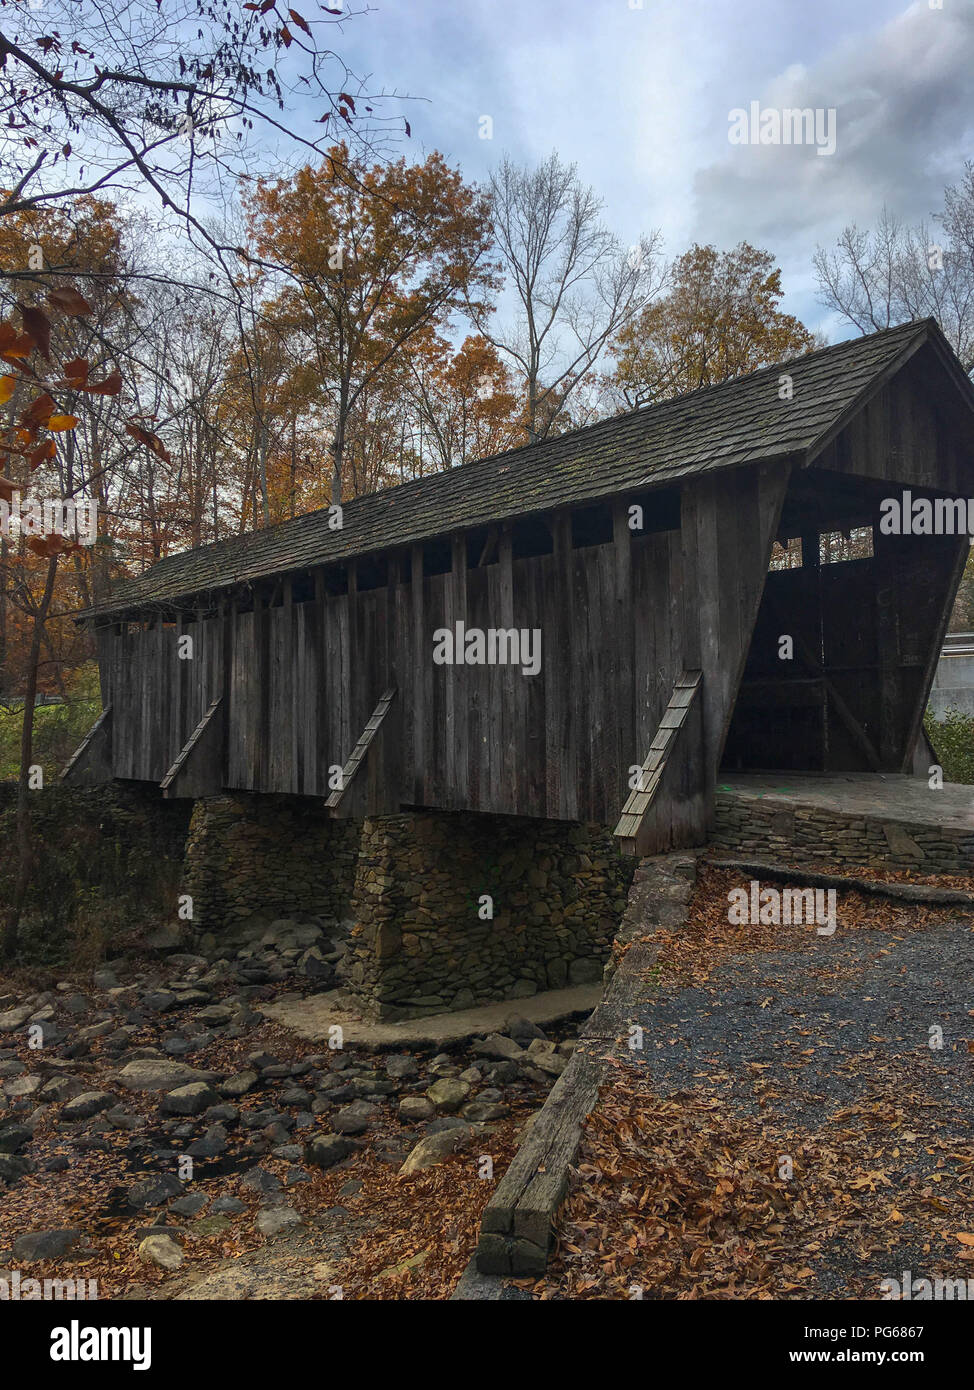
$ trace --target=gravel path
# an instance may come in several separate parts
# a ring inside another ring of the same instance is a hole
[[[549,1297],[625,1297],[626,1281],[645,1283],[655,1297],[882,1298],[882,1280],[910,1271],[918,1277],[974,1278],[974,928],[969,918],[935,921],[901,914],[890,931],[851,922],[840,915],[839,931],[827,939],[800,928],[780,928],[782,948],[737,950],[719,938],[704,970],[687,971],[665,935],[657,966],[647,972],[631,1006],[631,1022],[643,1028],[642,1050],[608,1047],[626,1060],[587,1126],[574,1192],[562,1219],[563,1252]],[[635,1255],[608,1268],[603,1255],[629,1246]],[[719,1193],[713,1222],[699,1214]],[[794,1176],[778,1171],[784,1156],[793,1161]],[[707,1257],[695,1264],[688,1256],[701,1244]],[[773,1203],[762,1216],[762,1183]]]
[[[727,1100],[757,1110],[745,1069],[752,1063],[768,1068],[763,1077],[793,1094],[794,1120],[799,1125],[815,1122],[828,1111],[870,1091],[876,1073],[868,1063],[850,1070],[847,1064],[879,1054],[908,1065],[914,1080],[949,1110],[943,1116],[969,1132],[974,1115],[971,1056],[966,1041],[974,1036],[974,930],[964,921],[894,939],[882,932],[861,932],[831,939],[819,938],[806,950],[738,955],[716,968],[707,987],[655,991],[643,999],[632,1020],[645,1029],[644,1051],[632,1053],[633,1062],[650,1069],[655,1088],[661,1095],[694,1088],[702,1068],[731,1072]],[[932,1026],[943,1030],[943,1048],[936,1051],[929,1046]],[[796,1055],[814,1047],[814,1056]]]

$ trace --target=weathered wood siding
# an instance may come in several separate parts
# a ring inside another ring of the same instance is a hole
[[[104,651],[102,671],[105,704],[112,703],[112,767],[114,777],[160,782],[223,686],[224,629],[219,621],[189,621],[180,625],[157,625],[147,630],[130,629],[100,637],[99,648]],[[193,639],[193,658],[179,659],[178,646],[181,635]]]
[[[974,473],[974,455],[967,411],[937,363],[932,347],[922,347],[898,374],[879,389],[814,460],[815,467],[887,482],[905,487],[926,488],[969,497]]]
[[[112,701],[113,775],[161,782],[212,702],[222,696],[220,770],[226,788],[327,797],[384,691],[397,688],[367,761],[365,806],[376,813],[403,805],[616,823],[629,793],[629,770],[643,763],[681,670],[701,670],[700,694],[648,811],[655,848],[697,842],[707,834],[714,783],[750,651],[742,717],[757,699],[751,744],[777,753],[777,766],[788,766],[786,742],[798,741],[795,765],[845,766],[864,752],[885,768],[899,766],[915,735],[932,672],[932,657],[959,574],[962,544],[878,543],[874,562],[775,576],[765,591],[769,557],[780,524],[810,530],[811,541],[832,525],[862,524],[852,513],[900,484],[968,496],[974,489],[974,463],[965,412],[928,343],[827,438],[808,469],[790,458],[687,476],[679,492],[679,520],[649,493],[647,532],[630,532],[625,494],[604,503],[598,530],[586,532],[568,507],[545,515],[550,554],[538,540],[537,522],[508,521],[471,533],[386,552],[377,563],[348,561],[346,593],[338,570],[258,583],[244,609],[227,594],[220,615],[166,626],[108,628],[98,637],[106,699]],[[543,664],[535,677],[507,665],[435,665],[433,633],[461,621],[467,629],[540,629]],[[813,691],[810,669],[783,691],[780,667],[766,669],[778,633],[806,634],[829,680]],[[193,660],[177,659],[179,635],[194,637]],[[781,627],[776,599],[783,599],[789,626]],[[360,806],[362,788],[342,804]],[[188,754],[185,784],[195,784]]]
[[[682,528],[641,534],[630,532],[625,498],[612,508],[612,540],[573,549],[568,512],[550,517],[554,553],[514,559],[510,529],[501,530],[494,563],[468,566],[466,544],[455,542],[450,572],[420,576],[421,551],[415,551],[408,580],[398,581],[399,565],[391,565],[389,585],[348,593],[293,602],[287,585],[279,605],[144,631],[119,632],[111,641],[110,690],[121,730],[112,759],[116,776],[161,781],[214,698],[224,693],[227,723],[225,784],[232,789],[328,796],[330,771],[343,765],[382,693],[391,682],[399,687],[399,803],[614,824],[629,793],[629,768],[643,762],[680,671],[693,659],[704,671],[704,742],[696,722],[659,804],[660,835],[679,842],[698,837],[707,814],[707,773],[716,766],[756,611],[788,470],[780,465],[706,477],[684,495]],[[532,677],[513,666],[434,665],[434,632],[462,621],[469,628],[540,629],[542,669]],[[194,638],[193,660],[179,660],[176,643],[183,632]],[[223,653],[229,643],[229,673],[224,692]]]

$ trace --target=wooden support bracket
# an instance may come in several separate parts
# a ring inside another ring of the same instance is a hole
[[[397,686],[393,684],[388,687],[381,697],[342,770],[342,786],[332,792],[325,802],[326,807],[336,815],[350,816],[356,813],[349,804],[348,795],[357,776],[366,760],[397,693]],[[366,812],[373,815],[380,808],[376,805],[370,805]]]
[[[669,703],[663,714],[643,765],[639,788],[631,792],[623,808],[620,819],[613,833],[623,842],[621,847],[629,852],[638,853],[640,832],[660,786],[669,759],[679,733],[700,690],[702,678],[701,670],[684,670],[676,681]]]
[[[60,774],[60,781],[77,785],[97,785],[111,780],[112,775],[111,758],[111,724],[112,706],[110,702],[103,710]]]
[[[222,790],[223,740],[223,696],[213,700],[160,784],[164,797],[170,799],[199,797],[218,794]]]

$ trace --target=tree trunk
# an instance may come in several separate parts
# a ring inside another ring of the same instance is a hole
[[[5,917],[0,942],[0,959],[9,960],[16,951],[20,921],[33,872],[34,860],[29,799],[30,768],[33,749],[33,731],[40,657],[46,623],[53,596],[59,556],[55,555],[49,559],[44,591],[39,608],[35,610],[23,711],[21,759],[16,808],[16,832],[17,870],[14,888]]]
[[[270,514],[267,477],[267,460],[269,449],[269,444],[266,426],[261,418],[259,426],[258,460],[259,468],[259,483],[264,527],[270,526]]]
[[[344,442],[344,420],[340,420],[338,424],[332,450],[333,460],[331,498],[332,505],[340,505],[341,501]]]

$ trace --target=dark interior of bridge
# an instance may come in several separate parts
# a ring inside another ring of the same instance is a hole
[[[868,771],[907,771],[922,717],[923,693],[938,652],[957,576],[960,543],[955,536],[882,535],[878,522],[881,499],[900,492],[892,484],[809,469],[796,474],[789,489],[722,762],[727,770]]]

